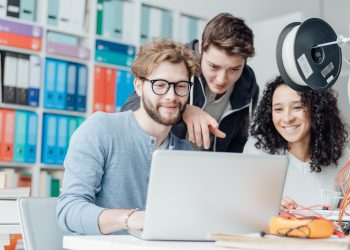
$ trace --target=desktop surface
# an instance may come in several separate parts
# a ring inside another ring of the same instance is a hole
[[[103,235],[101,236],[64,236],[63,241],[63,248],[71,250],[119,250],[117,249],[126,250],[221,250],[225,249],[225,248],[214,245],[214,242],[204,242],[182,241],[145,241],[129,235]]]

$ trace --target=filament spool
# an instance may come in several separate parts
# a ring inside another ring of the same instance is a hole
[[[298,22],[289,23],[282,31],[278,39],[276,55],[278,68],[282,78],[290,87],[297,91],[303,91],[311,89],[321,90],[325,90],[329,88],[335,83],[339,76],[341,70],[342,58],[341,48],[336,44],[317,48],[313,48],[314,46],[329,42],[337,41],[337,35],[328,23],[318,18],[311,18],[302,23]]]

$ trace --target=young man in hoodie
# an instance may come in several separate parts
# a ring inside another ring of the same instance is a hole
[[[188,138],[192,143],[193,149],[226,152],[242,152],[248,136],[249,120],[251,114],[257,103],[259,91],[254,72],[247,64],[247,59],[255,54],[252,31],[243,20],[228,13],[221,13],[208,22],[203,32],[201,41],[194,40],[189,45],[195,52],[200,63],[201,69],[201,74],[192,78],[194,85],[191,91],[189,102],[180,122],[173,126],[172,131],[180,138]],[[121,110],[136,110],[139,106],[140,100],[134,93]]]

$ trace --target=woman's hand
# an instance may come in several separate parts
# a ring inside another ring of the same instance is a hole
[[[206,112],[199,108],[195,106],[191,105],[187,105],[182,117],[187,126],[189,138],[190,141],[194,143],[199,147],[203,145],[205,149],[209,149],[210,145],[210,133],[217,137],[222,138],[226,137],[225,133],[218,129],[218,124],[216,120]]]

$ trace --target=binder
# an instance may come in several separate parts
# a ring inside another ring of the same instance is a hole
[[[1,19],[0,22],[0,31],[6,33],[13,33],[18,35],[22,35],[26,37],[42,38],[42,28],[38,26],[34,26],[32,25],[14,22],[3,19]],[[0,0],[1,3],[2,0]]]
[[[198,35],[197,26],[198,20],[197,18],[189,17],[189,21],[188,26],[189,24],[188,31],[188,40],[186,41],[190,41],[194,39],[197,39],[197,33]]]
[[[102,35],[103,16],[104,1],[102,0],[98,0],[97,3],[97,13],[96,30],[96,34],[98,35]]]
[[[180,32],[180,40],[182,43],[186,43],[190,41],[189,38],[188,33],[189,35],[189,17],[184,15],[181,15],[180,20],[180,25],[182,32]]]
[[[87,67],[84,65],[79,65],[78,68],[77,87],[77,100],[76,104],[77,104],[76,110],[81,112],[85,112],[86,110],[86,100],[87,90],[88,78],[88,74]]]
[[[38,125],[38,117],[36,113],[32,112],[28,112],[27,125],[27,131],[26,135],[27,135],[26,139],[25,154],[24,158],[25,162],[32,163],[34,163],[36,160],[37,139]]]
[[[48,18],[47,22],[48,24],[53,26],[57,26],[58,22],[58,16],[59,4],[59,0],[48,0]]]
[[[14,139],[15,119],[15,111],[6,109],[2,109],[3,115],[3,126],[2,135],[3,141],[0,154],[1,156],[1,161],[11,162],[13,158],[13,147]]]
[[[69,117],[68,120],[68,142],[70,142],[70,139],[74,132],[78,127],[78,121],[76,117]]]
[[[95,66],[94,71],[94,88],[93,107],[93,112],[100,111],[104,111],[104,104],[105,86],[106,72],[106,68],[97,66]]]
[[[83,32],[85,15],[86,11],[86,0],[73,0],[75,1],[70,1],[70,8],[72,9],[71,16],[71,22],[70,26],[74,32]]]
[[[132,45],[119,43],[106,41],[97,39],[96,42],[96,50],[101,51],[117,53],[123,54],[134,57],[136,53],[136,47]]]
[[[29,60],[30,68],[30,75],[28,91],[28,95],[27,104],[31,106],[39,106],[39,96],[40,92],[41,76],[41,60],[38,56],[32,55],[31,55]]]
[[[162,10],[157,8],[152,7],[151,9],[150,7],[149,20],[149,36],[150,40],[152,40],[161,36],[161,32],[162,14]]]
[[[133,83],[134,79],[132,73],[128,71],[121,70],[117,70],[117,81],[116,86],[117,84],[116,93],[116,111],[120,111],[120,110],[125,103],[128,98],[134,91],[134,87]]]
[[[75,64],[69,63],[67,71],[67,85],[66,104],[66,109],[69,110],[75,110],[76,106],[76,85],[77,65]]]
[[[106,78],[105,82],[106,86],[106,92],[104,104],[105,105],[104,110],[107,112],[114,112],[115,110],[116,89],[116,70],[109,68],[107,69],[106,70]]]
[[[46,44],[46,51],[50,54],[60,55],[70,57],[82,59],[89,59],[90,57],[90,52],[89,48],[82,47],[78,46],[74,46],[63,44],[48,41]]]
[[[111,37],[121,39],[122,37],[122,26],[123,14],[122,16],[123,8],[123,2],[118,0],[105,0],[104,3],[104,7],[102,24],[102,28],[103,36],[107,37]]]
[[[150,7],[145,5],[142,5],[141,12],[141,35],[140,39],[141,43],[144,43],[148,41],[149,39],[149,25]]]
[[[3,102],[8,103],[15,103],[15,97],[17,78],[17,72],[18,58],[16,53],[9,52],[5,52],[4,64],[3,75],[4,73],[3,80],[3,95],[2,93]]]
[[[6,17],[7,9],[7,0],[0,0],[0,17]]]
[[[164,37],[171,38],[172,36],[172,19],[171,12],[167,10],[162,10],[162,15],[161,20],[162,18],[161,27],[161,36]]]
[[[57,153],[58,151],[57,157],[56,164],[62,165],[68,148],[68,117],[66,116],[58,116],[58,122],[57,141]]]
[[[24,162],[25,160],[25,149],[26,143],[27,123],[27,112],[25,111],[18,111],[18,110],[14,113],[16,114],[15,121],[15,125],[14,146],[14,151],[13,161],[18,162]]]
[[[29,57],[28,55],[20,54],[18,57],[18,62],[17,77],[15,101],[16,104],[25,105],[27,105],[28,95],[28,90],[30,78],[30,74],[29,69],[30,71]]]
[[[68,0],[60,0],[59,3],[59,12],[58,25],[60,29],[68,31],[80,33],[83,31],[84,19],[86,7],[86,0],[76,0],[72,1]]]
[[[20,13],[20,0],[8,0],[7,9],[7,16],[14,17],[18,18]]]
[[[54,108],[55,106],[55,94],[56,78],[57,64],[56,60],[47,58],[46,60],[45,75],[44,94],[44,107],[47,108]]]
[[[42,145],[42,155],[41,153],[42,160],[41,158],[42,163],[51,164],[55,164],[57,157],[56,147],[57,131],[57,116],[52,114],[44,114],[43,132]]]
[[[124,8],[123,9],[122,31],[123,41],[125,41],[132,42],[133,40],[135,29],[134,30],[135,24],[135,19],[129,17],[134,16],[135,12],[133,3],[128,1],[124,1],[123,4]]]
[[[66,109],[66,96],[67,76],[67,69],[68,63],[64,61],[58,60],[57,61],[57,66],[56,83],[54,105],[55,103],[55,109],[59,109],[64,110]]]
[[[78,39],[76,36],[64,34],[59,33],[55,32],[50,32],[50,30],[47,34],[47,41],[49,42],[63,44],[73,46],[78,46]]]
[[[41,39],[34,37],[26,36],[13,33],[1,32],[0,33],[0,44],[7,46],[9,46],[27,49],[31,50],[40,51],[42,46]]]
[[[31,21],[35,21],[35,17],[36,13],[35,14],[36,4],[36,0],[21,0],[20,5],[20,13],[19,15],[20,19],[28,20]]]
[[[5,122],[4,121],[4,114],[3,109],[0,109],[0,162],[2,159],[2,152],[1,154],[2,150],[4,141],[4,133],[7,133],[3,131],[6,129],[4,127]]]

